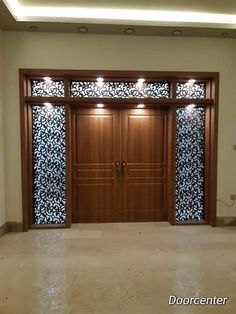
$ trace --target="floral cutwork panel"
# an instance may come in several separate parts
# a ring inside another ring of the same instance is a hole
[[[33,120],[33,159],[34,181],[34,224],[61,224],[66,222],[66,196],[65,192],[66,168],[65,143],[65,110],[64,106],[56,106],[48,108],[47,107],[34,105],[32,106]]]
[[[192,84],[186,83],[177,83],[176,88],[176,98],[179,99],[202,99],[206,98],[206,84],[204,83],[196,83]]]
[[[32,97],[64,97],[65,95],[65,90],[64,81],[60,80],[54,81],[36,80],[32,80],[31,83],[31,91]]]
[[[170,98],[170,84],[165,82],[161,83],[160,82],[148,83],[139,84],[131,82],[104,82],[101,84],[94,82],[73,81],[71,84],[71,97],[76,97],[99,98],[147,98]]]
[[[204,219],[204,171],[205,139],[204,141],[205,133],[205,108],[196,108],[180,107],[177,109],[176,132],[176,221],[198,221]]]

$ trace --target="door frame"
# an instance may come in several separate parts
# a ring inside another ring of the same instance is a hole
[[[70,80],[93,81],[100,76],[107,80],[114,81],[130,81],[136,82],[138,78],[143,77],[149,82],[162,81],[168,81],[171,86],[171,97],[167,99],[145,99],[145,107],[149,108],[153,108],[162,106],[168,109],[168,158],[167,193],[169,196],[167,204],[169,211],[168,216],[168,220],[171,225],[184,225],[209,224],[216,227],[216,204],[217,182],[217,145],[218,123],[219,79],[219,72],[167,72],[145,71],[118,71],[64,70],[32,69],[19,69],[20,97],[21,141],[22,196],[23,222],[23,230],[26,231],[30,228],[67,228],[71,226],[72,184],[71,175],[71,106],[76,105],[81,108],[92,108],[99,102],[104,103],[107,108],[133,108],[140,100],[136,99],[80,98],[76,98],[70,97]],[[67,224],[33,225],[33,187],[32,132],[32,113],[31,108],[33,104],[42,104],[47,102],[65,106],[66,126],[66,204]],[[175,152],[176,106],[186,106],[194,102],[198,106],[204,106],[206,110],[205,135],[205,219],[201,221],[191,221],[179,222],[175,220]],[[60,79],[64,80],[65,88],[65,97],[32,97],[31,92],[31,79],[41,79],[46,76],[50,76],[54,79]],[[193,78],[206,84],[206,99],[176,99],[176,82],[184,82]]]

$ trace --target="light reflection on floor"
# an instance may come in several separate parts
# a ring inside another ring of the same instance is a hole
[[[122,224],[81,224],[73,225],[72,229],[44,230],[32,230],[27,233],[12,233],[0,238],[0,314],[114,314],[119,313],[126,314],[219,313],[229,314],[236,313],[236,227],[221,228],[212,228],[208,226],[170,226],[166,223],[126,223]],[[201,296],[199,297],[220,296],[229,298],[227,305],[223,307],[218,306],[168,306],[168,299],[170,295],[188,297]]]

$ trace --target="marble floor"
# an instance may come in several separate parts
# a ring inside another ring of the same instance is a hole
[[[207,313],[236,314],[236,227],[222,227],[214,228],[207,226],[171,226],[166,223],[126,223],[122,224],[81,224],[73,225],[72,229],[54,230],[32,230],[27,233],[10,233],[0,238],[0,314],[106,314],[166,314],[179,313],[184,314]],[[208,297],[215,296],[228,298],[226,305],[222,306],[213,305],[203,306],[186,306],[168,305],[169,295],[181,297]]]

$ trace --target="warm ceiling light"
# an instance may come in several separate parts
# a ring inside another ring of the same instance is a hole
[[[104,78],[103,77],[99,77],[96,79],[98,83],[103,83],[104,82]]]
[[[104,106],[104,104],[100,103],[96,105],[98,109],[99,108],[103,108]]]
[[[98,77],[96,81],[98,81],[96,83],[98,87],[103,87],[104,82],[104,78],[102,77]]]
[[[182,33],[182,31],[180,30],[174,30],[172,33],[172,35],[176,36],[180,36]]]
[[[194,79],[190,79],[188,82],[188,84],[192,85],[193,84],[197,81]]]
[[[79,32],[84,33],[88,32],[88,28],[86,27],[79,27]]]
[[[140,109],[145,107],[145,105],[143,104],[138,104],[137,107],[138,108]]]
[[[45,82],[51,82],[53,80],[49,77],[45,77],[43,78]]]
[[[135,33],[135,30],[131,28],[129,28],[125,30],[126,35],[127,34],[131,34]]]
[[[44,103],[44,105],[46,108],[47,109],[52,109],[52,104],[50,103]]]
[[[115,20],[117,25],[121,21],[141,21],[146,22],[145,25],[162,25],[164,24],[159,22],[177,23],[176,22],[193,24],[199,23],[208,24],[236,24],[236,14],[228,14],[199,12],[185,11],[178,11],[174,10],[170,11],[164,10],[152,10],[130,9],[108,8],[84,7],[77,6],[73,7],[67,6],[50,6],[24,5],[25,1],[13,0],[3,0],[3,1],[17,21],[30,21],[34,20],[43,21],[52,21],[52,19],[56,22],[68,21],[68,20],[76,22],[81,21],[81,19],[86,19],[99,21],[103,20],[103,23],[110,23]]]
[[[194,104],[189,104],[186,108],[188,109],[186,110],[191,110],[192,109],[197,106]]]
[[[145,79],[143,78],[139,78],[138,80],[138,84],[143,84],[145,81]]]

